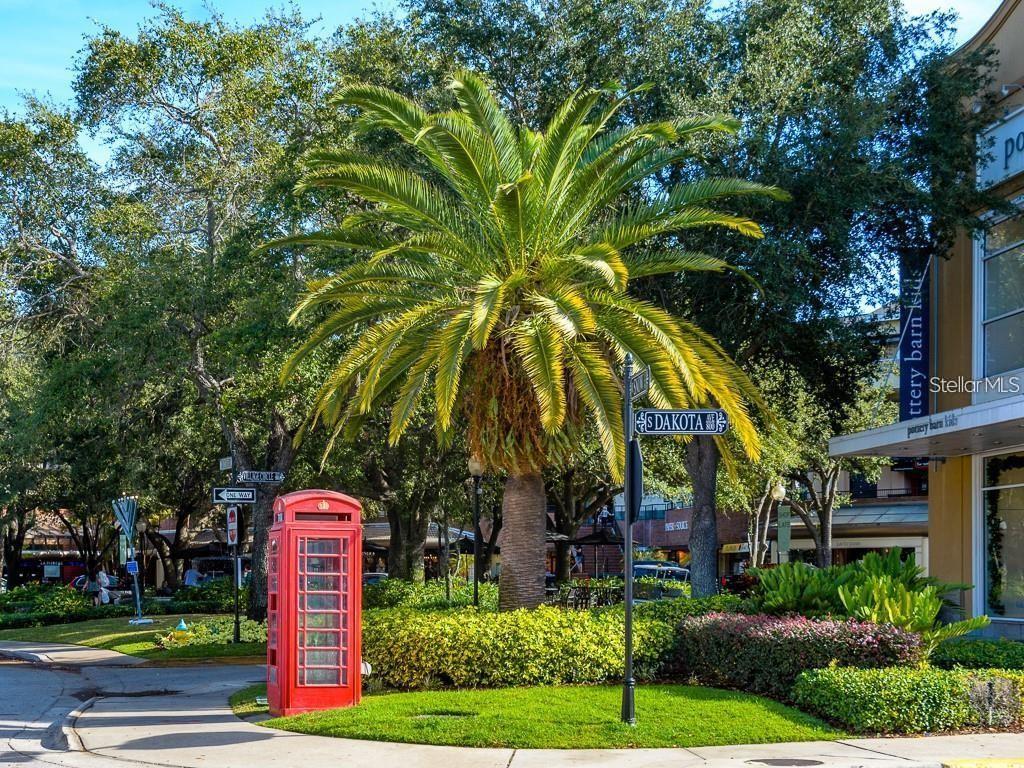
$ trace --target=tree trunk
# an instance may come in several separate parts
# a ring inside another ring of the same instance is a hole
[[[685,462],[693,488],[693,508],[690,538],[690,574],[693,597],[705,597],[718,593],[718,546],[715,498],[719,453],[713,438],[709,436],[696,436],[686,446]]]
[[[23,513],[14,513],[11,521],[4,526],[3,555],[3,561],[0,565],[0,574],[5,563],[8,574],[8,589],[21,585],[21,565],[24,542],[29,526]]]
[[[572,576],[571,571],[572,571],[573,561],[570,542],[566,541],[555,541],[556,564],[555,577],[557,583],[561,584],[570,580]]]
[[[817,564],[819,568],[826,568],[832,566],[832,513],[831,509],[819,510],[819,541],[817,549],[816,558]]]
[[[260,485],[256,487],[256,502],[253,506],[253,536],[248,606],[246,612],[248,618],[257,621],[265,621],[267,614],[267,555],[269,536],[269,529],[272,523],[273,503],[276,496],[276,486]],[[241,542],[244,529],[240,529],[239,537]]]
[[[502,508],[501,557],[501,570],[499,582],[499,608],[504,611],[520,608],[533,608],[542,604],[545,596],[546,512],[546,494],[542,476],[538,473],[519,476],[509,476],[505,483]]]
[[[155,551],[162,565],[164,572],[165,585],[172,590],[176,590],[179,585],[179,577],[177,571],[177,566],[172,556],[170,543],[165,536],[149,527],[144,534]]]
[[[429,522],[415,511],[404,510],[393,504],[388,506],[387,512],[390,534],[388,569],[389,577],[412,582],[424,583],[424,555]]]

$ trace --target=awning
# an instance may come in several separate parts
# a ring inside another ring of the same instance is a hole
[[[832,456],[846,456],[869,455],[891,457],[945,457],[969,455],[1024,443],[1024,396],[1018,396],[947,411],[874,429],[836,437],[829,441],[829,451]]]

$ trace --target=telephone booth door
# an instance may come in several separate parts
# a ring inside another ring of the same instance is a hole
[[[357,502],[343,495],[323,492],[311,499],[308,491],[280,497],[275,503],[275,522],[271,532],[268,566],[268,700],[272,714],[291,714],[315,709],[339,707],[358,703],[361,693],[360,671],[361,533]]]

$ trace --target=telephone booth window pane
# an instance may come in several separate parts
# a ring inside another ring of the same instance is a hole
[[[307,596],[303,607],[308,611],[339,611],[339,595],[335,594],[312,594]]]
[[[304,615],[305,620],[304,627],[312,629],[336,629],[340,628],[340,617],[338,613],[309,613]]]
[[[304,670],[304,685],[338,685],[340,678],[340,670],[336,668],[335,669],[319,668],[308,668]]]
[[[348,538],[300,537],[298,541],[297,566],[298,604],[299,612],[296,631],[298,647],[296,679],[300,685],[315,686],[347,684],[348,675],[342,667],[348,656],[348,638],[344,629],[348,627],[348,599],[346,594],[349,571],[349,543]]]
[[[327,576],[319,574],[311,574],[305,576],[305,590],[308,592],[338,592],[340,584],[338,576]]]
[[[338,667],[340,662],[340,651],[336,650],[310,650],[305,652],[305,662],[307,666],[321,666]]]

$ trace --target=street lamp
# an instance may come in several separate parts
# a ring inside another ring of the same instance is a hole
[[[468,468],[473,480],[473,536],[473,603],[475,607],[479,607],[479,571],[480,549],[479,543],[480,533],[480,502],[482,491],[482,477],[485,468],[481,460],[476,455],[470,455],[468,462]]]
[[[785,487],[781,481],[777,481],[772,487],[770,493],[772,499],[777,502],[780,502],[784,500],[786,496],[786,491]]]

